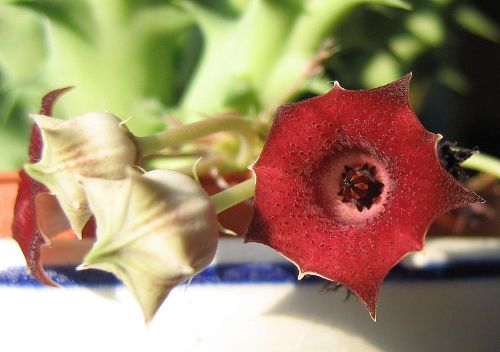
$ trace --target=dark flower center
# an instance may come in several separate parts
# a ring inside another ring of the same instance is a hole
[[[381,193],[384,185],[375,178],[375,167],[371,167],[366,163],[361,167],[353,167],[346,165],[344,166],[345,172],[341,174],[340,191],[336,194],[342,197],[342,202],[347,203],[351,203],[355,205],[357,209],[361,212],[365,206],[368,209],[370,209],[374,201]]]

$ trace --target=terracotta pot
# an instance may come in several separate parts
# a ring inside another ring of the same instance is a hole
[[[12,228],[11,230],[13,219],[15,202],[19,185],[19,178],[18,173],[14,172],[4,172],[0,174],[0,238],[12,238]]]

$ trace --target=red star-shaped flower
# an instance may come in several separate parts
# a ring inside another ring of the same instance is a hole
[[[281,107],[278,112],[261,156],[253,167],[256,175],[255,213],[245,241],[267,244],[296,264],[300,271],[299,278],[308,274],[320,276],[346,286],[362,300],[374,319],[379,288],[388,271],[408,253],[422,249],[425,235],[432,221],[441,213],[482,199],[456,181],[440,164],[435,146],[440,136],[426,131],[410,107],[408,100],[409,81],[412,76],[408,75],[397,81],[376,89],[360,91],[345,90],[336,83],[331,91],[322,96]]]

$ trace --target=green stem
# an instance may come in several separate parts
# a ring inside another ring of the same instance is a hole
[[[255,179],[253,176],[252,178],[211,196],[212,201],[215,205],[216,213],[218,214],[248,199],[253,197],[255,193]]]
[[[298,89],[304,80],[309,75],[308,68],[314,57],[319,51],[321,44],[327,37],[332,28],[336,28],[340,22],[350,10],[361,2],[361,0],[346,0],[342,1],[330,0],[313,0],[304,2],[304,8],[298,16],[289,32],[279,58],[273,62],[274,65],[266,83],[259,92],[260,98],[265,107],[272,110],[286,99]],[[293,91],[289,92],[292,86]]]
[[[332,29],[337,29],[348,13],[357,6],[365,4],[378,4],[408,9],[409,5],[399,0],[309,0],[303,2],[302,8],[289,31],[285,44],[282,49],[281,56],[276,60],[270,63],[274,65],[266,82],[258,92],[263,105],[267,109],[273,110],[278,105],[284,103],[283,99],[291,98],[289,93],[295,93],[300,89],[303,82],[312,73],[308,71],[308,66],[313,62],[315,54],[319,52],[322,43],[332,33]],[[290,92],[290,87],[296,90]]]
[[[482,153],[478,154],[474,154],[460,165],[464,167],[470,169],[487,173],[495,176],[500,179],[500,160],[495,157]]]
[[[137,137],[138,146],[143,156],[148,156],[167,148],[181,145],[187,142],[219,132],[236,132],[241,136],[242,140],[240,151],[236,161],[237,165],[241,167],[246,167],[254,160],[253,147],[256,136],[253,130],[253,126],[250,121],[235,117],[217,117],[207,119],[166,130],[152,135],[141,137]]]
[[[181,2],[184,8],[195,16],[204,36],[204,51],[196,71],[187,88],[181,102],[181,109],[183,121],[193,121],[198,120],[202,117],[198,112],[214,113],[230,106],[236,90],[241,90],[247,94],[252,95],[253,90],[258,90],[260,84],[267,80],[271,63],[275,61],[295,16],[295,12],[288,1],[255,0],[248,3],[244,11],[238,19],[230,19],[215,14],[193,1]]]

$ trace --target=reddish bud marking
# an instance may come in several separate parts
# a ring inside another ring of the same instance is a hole
[[[19,190],[16,200],[12,230],[14,239],[18,242],[26,260],[29,271],[33,277],[43,284],[48,285],[57,286],[46,274],[40,261],[40,255],[41,247],[47,244],[48,240],[44,237],[38,228],[36,218],[34,200],[39,193],[47,193],[48,191],[44,185],[34,180],[23,169],[19,171],[20,181]],[[37,125],[33,125],[31,135],[29,149],[29,158],[30,162],[37,162],[40,158],[42,153],[43,145],[40,131]],[[40,113],[49,116],[52,114],[54,104],[59,97],[72,87],[67,87],[50,92],[42,98]]]

